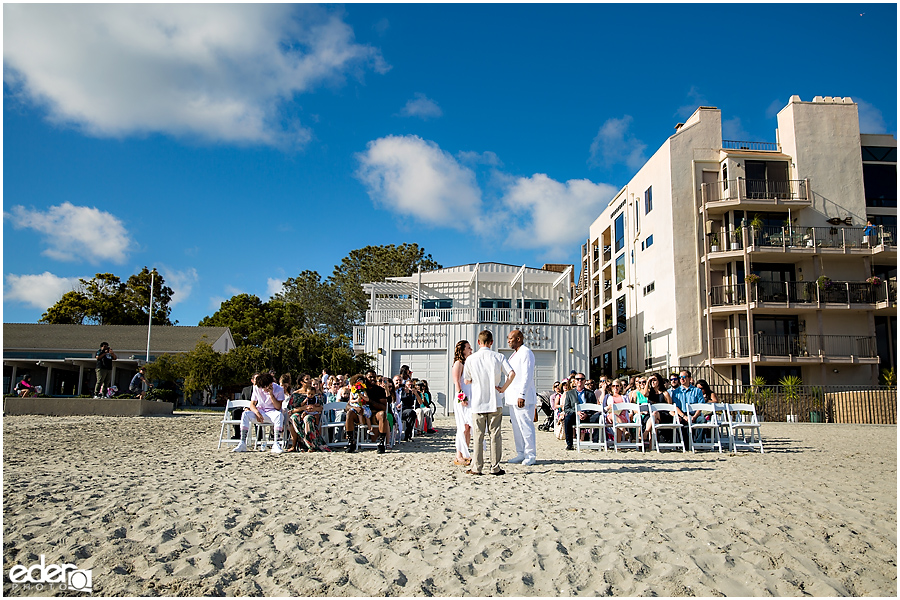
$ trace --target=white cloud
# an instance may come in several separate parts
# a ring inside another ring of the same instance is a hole
[[[401,111],[401,115],[405,116],[418,117],[423,119],[434,118],[442,116],[443,112],[436,102],[428,98],[423,93],[415,93],[415,98],[409,100]]]
[[[676,109],[674,115],[681,119],[686,119],[692,115],[700,106],[709,106],[710,104],[706,97],[697,90],[696,86],[692,85],[687,94],[689,99],[688,103]]]
[[[482,164],[497,167],[502,166],[502,163],[497,155],[493,152],[489,151],[481,152],[481,153],[473,151],[462,151],[457,153],[457,158],[462,162],[475,165]]]
[[[787,103],[783,100],[775,99],[769,106],[766,111],[766,116],[769,118],[775,118],[780,110],[785,107]]]
[[[646,162],[645,150],[647,146],[628,131],[633,120],[630,115],[626,115],[620,119],[611,118],[604,122],[591,144],[589,163],[594,166],[611,166],[617,163],[624,163],[630,168],[636,170]]]
[[[733,117],[733,118],[726,120],[722,123],[722,131],[724,139],[733,140],[749,140],[751,136],[743,127],[740,117]]]
[[[881,134],[888,133],[887,128],[882,112],[877,108],[871,104],[859,98],[852,99],[857,103],[858,107],[860,133]]]
[[[110,213],[91,207],[75,206],[67,201],[58,206],[51,206],[44,212],[19,206],[12,207],[10,214],[6,215],[17,229],[28,228],[44,234],[43,241],[49,247],[41,253],[53,259],[64,261],[87,260],[93,264],[109,261],[120,264],[124,262],[133,243],[121,221]]]
[[[412,217],[431,226],[448,226],[458,229],[482,230],[485,224],[480,218],[482,204],[481,191],[476,181],[475,173],[439,148],[437,144],[412,135],[404,136],[389,136],[369,142],[366,151],[357,155],[360,165],[356,175],[365,185],[369,195],[375,203],[403,216]]]
[[[211,296],[209,299],[209,303],[207,309],[213,312],[217,311],[221,308],[221,304],[227,300],[227,298],[220,296]]]
[[[192,267],[184,270],[178,271],[170,269],[164,266],[160,266],[160,270],[167,286],[171,287],[173,291],[173,295],[169,306],[174,306],[186,300],[191,294],[193,285],[200,279],[197,270]]]
[[[5,300],[17,301],[31,306],[38,309],[45,310],[57,302],[65,293],[80,288],[79,278],[59,277],[47,271],[39,275],[21,275],[7,274],[4,289],[4,296]]]
[[[530,248],[547,248],[550,253],[561,255],[574,243],[587,236],[587,224],[602,211],[617,191],[616,187],[602,183],[596,184],[588,180],[570,180],[564,183],[554,180],[543,174],[536,174],[528,178],[516,178],[503,197],[502,202],[507,208],[507,214],[517,215],[517,223],[511,224],[507,242],[517,247]],[[590,216],[580,224],[579,216]],[[584,230],[579,235],[576,231],[583,225]],[[573,215],[577,219],[573,225]]]
[[[231,285],[226,285],[225,288],[225,292],[232,296],[238,295],[246,292],[243,290]]]
[[[272,298],[277,294],[283,292],[283,287],[284,281],[280,279],[274,278],[267,278],[267,300]]]
[[[296,121],[285,127],[279,109],[284,102],[323,83],[341,80],[347,73],[367,65],[382,73],[388,69],[376,49],[355,43],[353,31],[340,17],[314,5],[260,4],[19,4],[4,6],[4,79],[15,96],[45,105],[52,121],[75,125],[88,134],[101,137],[158,132],[178,136],[195,136],[214,141],[281,145],[303,143],[311,133]]]

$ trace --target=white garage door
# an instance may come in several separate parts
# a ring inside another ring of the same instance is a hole
[[[535,385],[537,393],[552,391],[553,383],[557,382],[556,375],[557,368],[556,361],[556,350],[533,350],[535,357]],[[512,351],[508,349],[502,349],[501,353],[508,358],[512,355]]]
[[[447,353],[443,350],[429,350],[425,351],[403,350],[394,350],[392,354],[392,375],[398,374],[402,365],[408,365],[413,372],[413,377],[418,379],[427,381],[434,401],[439,406],[437,414],[446,414],[445,409],[447,402],[449,371]]]

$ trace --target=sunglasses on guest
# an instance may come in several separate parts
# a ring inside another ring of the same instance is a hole
[[[583,381],[586,379],[583,377],[575,377],[574,379],[577,381]]]

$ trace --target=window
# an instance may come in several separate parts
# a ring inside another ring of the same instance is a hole
[[[549,305],[549,300],[530,300],[526,299],[524,302],[525,314],[525,323],[549,323],[548,309]],[[516,308],[521,310],[522,306],[522,300],[518,298]]]
[[[652,340],[652,334],[645,334],[644,338],[645,348],[645,370],[650,370],[653,365]]]
[[[655,291],[655,281],[649,284],[643,288],[643,295],[645,296],[654,291]]]
[[[867,164],[863,165],[864,184],[866,205],[870,207],[897,207],[897,165],[885,164]]]
[[[644,198],[645,214],[648,214],[652,209],[652,186],[646,190],[644,194]]]
[[[642,251],[648,248],[653,245],[654,241],[653,239],[653,235],[649,235],[642,244]]]
[[[602,365],[602,374],[607,377],[612,377],[612,365],[611,352],[607,352],[603,354]]]
[[[624,346],[617,349],[617,371],[625,371],[628,369],[627,358],[627,348],[628,347]]]
[[[625,255],[623,254],[616,258],[615,264],[616,272],[616,280],[617,290],[621,290],[623,282],[625,278]]]
[[[616,300],[616,333],[619,334],[625,333],[627,329],[626,297],[623,295]]]
[[[635,222],[634,224],[635,230],[637,233],[640,229],[640,221],[641,203],[639,198],[634,201],[634,207]]]
[[[615,235],[614,252],[619,252],[624,247],[625,231],[624,214],[621,214],[615,218],[614,225]]]
[[[436,309],[448,309],[452,308],[452,299],[442,299],[440,300],[422,300],[422,308],[427,310]]]
[[[722,169],[723,189],[726,190],[728,189],[728,176],[727,163],[723,163]]]
[[[862,161],[888,162],[897,162],[897,147],[880,147],[862,146]]]
[[[511,307],[511,300],[505,299],[481,299],[479,303],[480,313],[479,318],[481,322],[509,322],[511,319],[510,311]]]

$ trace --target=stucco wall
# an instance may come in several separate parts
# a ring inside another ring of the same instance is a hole
[[[100,399],[78,398],[30,398],[4,397],[4,415],[13,415],[86,416],[135,416],[168,415],[173,414],[173,404],[168,402],[161,402],[133,399]]]

